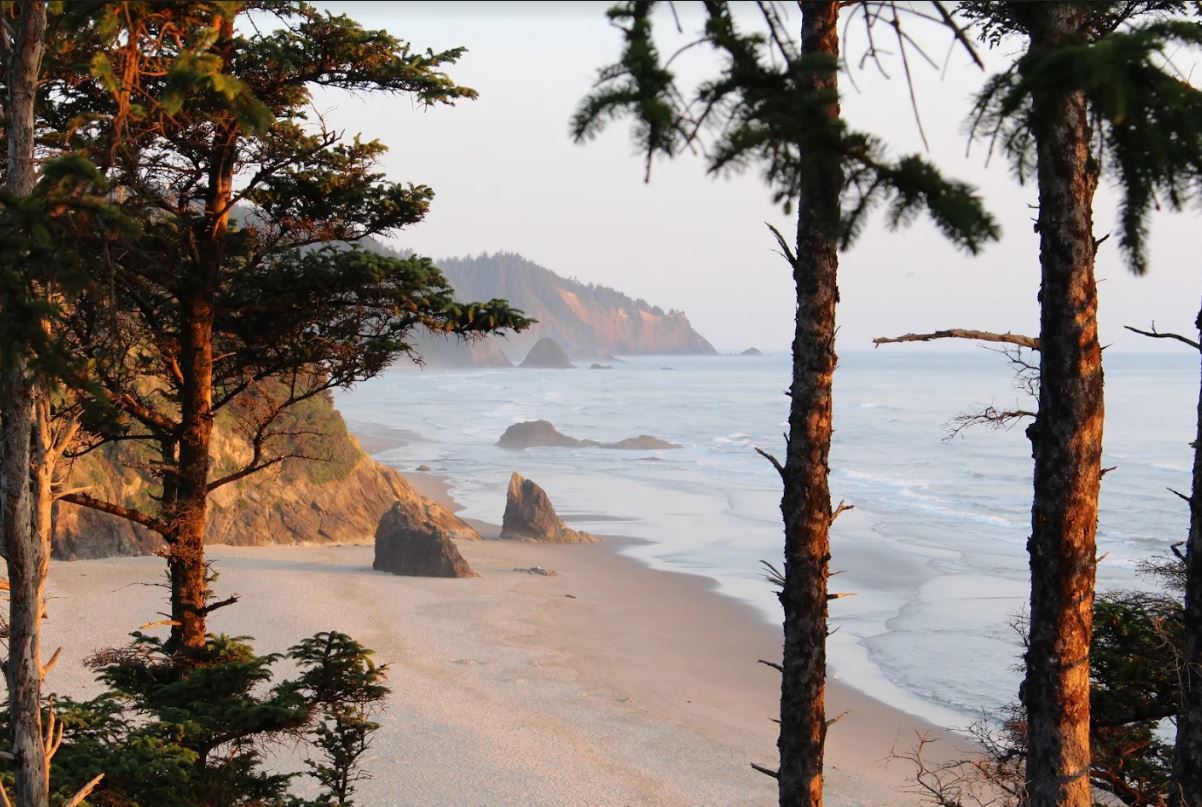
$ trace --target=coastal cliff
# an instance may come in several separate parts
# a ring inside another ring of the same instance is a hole
[[[526,331],[470,345],[425,334],[416,340],[416,346],[430,367],[496,367],[505,365],[500,353],[517,362],[542,338],[551,338],[577,359],[609,358],[614,354],[641,355],[670,354],[716,354],[714,347],[693,328],[684,312],[663,309],[644,300],[632,298],[616,290],[563,277],[514,253],[500,253],[471,257],[441,259],[437,263],[461,301],[503,298],[538,322]],[[364,243],[364,248],[389,251],[379,243]]]
[[[297,432],[318,432],[295,438],[294,452],[322,460],[289,459],[277,466],[216,490],[210,498],[207,543],[242,545],[330,543],[371,543],[381,517],[398,501],[408,503],[434,521],[456,530],[462,523],[444,507],[421,497],[398,473],[372,460],[359,446],[328,397],[317,397],[296,407]],[[64,560],[153,553],[162,545],[158,536],[126,520],[61,501],[55,506],[54,556]],[[92,496],[148,509],[157,487],[145,467],[147,458],[124,442],[101,448],[75,461],[67,485],[87,489]],[[214,435],[214,477],[238,466],[250,450],[247,443],[220,417]]]

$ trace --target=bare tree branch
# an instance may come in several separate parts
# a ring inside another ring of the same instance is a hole
[[[165,537],[169,535],[171,528],[167,522],[147,515],[137,510],[93,497],[89,494],[80,492],[72,492],[61,496],[60,500],[120,517],[139,524]]]
[[[1150,330],[1143,330],[1128,325],[1122,326],[1127,330],[1150,338],[1171,339],[1176,340],[1188,345],[1196,350],[1202,351],[1202,345],[1197,341],[1176,333],[1168,332],[1161,332],[1157,330],[1154,321]]]
[[[1010,332],[1000,333],[968,329],[948,329],[925,333],[909,333],[894,337],[879,337],[872,340],[875,347],[884,344],[910,342],[924,342],[940,339],[951,338],[1011,344],[1037,351],[1040,350],[1039,338],[1016,334]]]

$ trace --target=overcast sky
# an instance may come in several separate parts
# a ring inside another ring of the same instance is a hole
[[[643,163],[632,147],[627,122],[618,122],[599,140],[580,147],[569,139],[569,118],[601,67],[617,59],[621,35],[605,21],[606,3],[344,3],[322,4],[412,42],[418,49],[466,46],[469,51],[450,73],[459,83],[478,89],[481,98],[452,107],[421,111],[406,99],[322,94],[317,103],[333,126],[381,140],[391,148],[382,165],[390,179],[431,185],[437,194],[427,220],[399,234],[393,243],[436,257],[515,251],[565,276],[611,286],[665,308],[684,309],[697,329],[723,351],[754,345],[774,353],[787,351],[792,332],[793,292],[788,266],[774,251],[764,221],[790,232],[792,220],[776,207],[758,173],[714,180],[697,157],[656,163],[650,184],[643,184]],[[866,349],[873,336],[948,327],[1037,332],[1038,243],[1031,226],[1036,189],[1018,185],[1000,156],[987,165],[985,150],[975,146],[967,156],[963,120],[986,75],[957,53],[945,72],[916,64],[915,77],[931,157],[948,173],[977,184],[1003,228],[1003,239],[975,258],[951,248],[926,221],[892,233],[878,217],[841,261],[840,351]],[[1149,276],[1131,277],[1112,241],[1101,247],[1099,259],[1101,338],[1119,350],[1171,349],[1166,343],[1126,334],[1122,324],[1147,325],[1190,332],[1202,293],[1202,221],[1194,208],[1183,213],[1159,212],[1153,220]],[[863,41],[852,35],[847,48],[858,90],[843,77],[844,113],[853,127],[884,137],[896,154],[922,150],[899,65],[889,65],[892,81],[857,63]],[[1101,236],[1115,227],[1115,196],[1104,182],[1095,206],[1095,231]],[[916,20],[911,29],[941,65],[949,49],[946,35]],[[1015,54],[1013,49],[988,55],[991,71]],[[711,64],[700,54],[685,68],[700,76]],[[684,27],[696,29],[699,18],[685,13]]]

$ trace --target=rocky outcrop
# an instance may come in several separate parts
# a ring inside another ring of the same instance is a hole
[[[583,283],[563,277],[518,255],[498,253],[476,257],[438,260],[438,264],[455,290],[456,299],[463,301],[503,298],[537,321],[528,331],[510,335],[508,344],[518,351],[528,348],[542,337],[552,337],[571,354],[586,360],[610,361],[613,354],[715,354],[713,346],[694,330],[684,312],[665,309],[607,287]]]
[[[613,369],[612,365],[609,365],[597,363],[592,363],[588,369],[595,370],[608,370]]]
[[[563,434],[556,429],[553,424],[545,420],[519,422],[509,426],[499,439],[496,445],[503,448],[516,449],[547,446],[570,447],[581,447],[598,445],[594,442],[576,439]]]
[[[218,489],[210,498],[207,538],[208,543],[250,545],[371,542],[381,516],[400,500],[425,509],[426,515],[460,538],[480,537],[446,509],[422,498],[397,472],[368,458],[348,431],[329,398],[321,397],[297,407],[297,431],[321,434],[298,439],[297,453],[326,457],[325,461],[288,460],[278,466]],[[153,553],[162,546],[157,535],[122,519],[61,501],[55,507],[53,550],[55,558],[76,559]],[[128,443],[119,443],[88,454],[75,462],[67,486],[84,488],[98,498],[151,510],[156,482],[146,470],[146,458]],[[249,446],[219,417],[214,435],[213,456],[214,476],[237,467],[248,456]]]
[[[381,518],[375,534],[375,546],[374,569],[400,575],[431,577],[448,577],[459,578],[476,576],[451,540],[453,535],[461,536],[466,531],[475,531],[439,506],[427,501],[417,502],[410,500],[397,501]]]
[[[514,472],[509,483],[500,539],[535,541],[553,543],[595,543],[600,541],[599,537],[567,527],[557,515],[545,491],[535,483]]]
[[[555,341],[547,336],[535,343],[519,366],[523,368],[546,369],[571,369],[573,365],[566,351]]]
[[[738,355],[743,356],[758,357],[764,355],[760,350],[754,347],[751,347],[743,351]]]
[[[643,434],[613,443],[603,444],[599,447],[610,449],[631,450],[660,450],[681,448],[678,444],[671,443],[655,436]]]
[[[641,435],[609,443],[573,438],[558,431],[548,420],[518,422],[507,428],[498,441],[496,445],[503,448],[520,449],[535,447],[592,447],[623,450],[655,450],[680,448],[680,446],[651,435]]]

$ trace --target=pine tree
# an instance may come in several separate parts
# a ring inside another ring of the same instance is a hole
[[[527,321],[501,301],[459,305],[438,270],[423,258],[395,259],[344,248],[367,236],[387,233],[422,220],[433,194],[429,188],[385,181],[374,169],[383,145],[351,139],[306,121],[313,87],[405,95],[430,106],[475,96],[440,72],[462,52],[420,53],[384,32],[366,30],[346,17],[323,14],[304,4],[190,3],[115,7],[91,29],[91,64],[100,82],[61,81],[57,116],[70,145],[96,161],[125,196],[124,209],[144,224],[138,240],[114,247],[115,270],[97,278],[99,294],[82,300],[69,327],[73,350],[88,358],[86,384],[99,385],[119,418],[89,424],[101,440],[136,440],[157,454],[161,488],[152,510],[76,492],[63,499],[130,519],[163,535],[171,578],[172,647],[199,652],[205,645],[206,615],[231,600],[211,602],[204,555],[207,495],[217,488],[288,459],[288,407],[374,374],[412,347],[407,336],[416,327],[469,335],[525,325]],[[244,466],[214,478],[211,457],[212,427],[221,412],[237,418],[254,454]],[[257,15],[271,16],[277,28],[251,26]],[[245,36],[234,27],[238,14],[249,21]],[[157,66],[182,64],[193,69],[168,72]]]
[[[979,99],[973,132],[997,145],[1013,159],[1020,180],[1035,179],[1038,184],[1041,287],[1039,406],[1029,433],[1035,461],[1032,533],[1028,544],[1032,579],[1026,670],[1021,696],[1026,711],[1028,796],[1033,807],[1087,807],[1091,804],[1089,659],[1096,565],[1097,501],[1101,478],[1103,399],[1102,353],[1097,334],[1094,259],[1100,241],[1093,235],[1092,204],[1102,166],[1111,166],[1122,193],[1118,244],[1133,272],[1146,271],[1147,216],[1159,200],[1177,209],[1202,191],[1202,95],[1168,67],[1168,49],[1202,42],[1202,26],[1163,16],[1186,7],[1181,3],[1054,3],[964,3],[964,11],[982,24],[982,36],[994,45],[1013,35],[1026,37],[1028,48],[1011,68],[990,80]],[[1180,738],[1175,803],[1197,805],[1202,797],[1202,757]],[[1202,722],[1191,728],[1188,709],[1179,724],[1186,737],[1202,737]]]
[[[780,804],[816,807],[822,804],[823,754],[827,724],[824,705],[829,590],[830,528],[842,507],[832,508],[828,484],[828,461],[832,428],[838,252],[859,234],[871,209],[886,202],[891,225],[905,224],[925,209],[947,238],[973,252],[997,235],[997,228],[969,187],[944,179],[933,166],[916,155],[889,161],[879,140],[848,128],[838,106],[839,2],[801,2],[800,38],[792,36],[772,4],[760,5],[764,33],[746,33],[727,3],[706,2],[703,41],[712,47],[724,61],[720,74],[702,84],[691,104],[675,85],[675,76],[659,56],[653,34],[653,2],[633,2],[614,7],[609,18],[621,27],[627,43],[620,63],[602,71],[598,89],[582,103],[572,126],[578,140],[594,136],[609,119],[625,113],[635,118],[635,136],[646,155],[648,175],[655,154],[673,156],[713,126],[721,133],[708,149],[710,173],[759,165],[776,201],[796,210],[797,227],[792,243],[773,230],[778,245],[791,266],[797,296],[788,436],[784,464],[768,455],[784,482],[781,509],[785,527],[784,572],[775,574],[784,618],[778,771],[767,771],[778,779]]]

